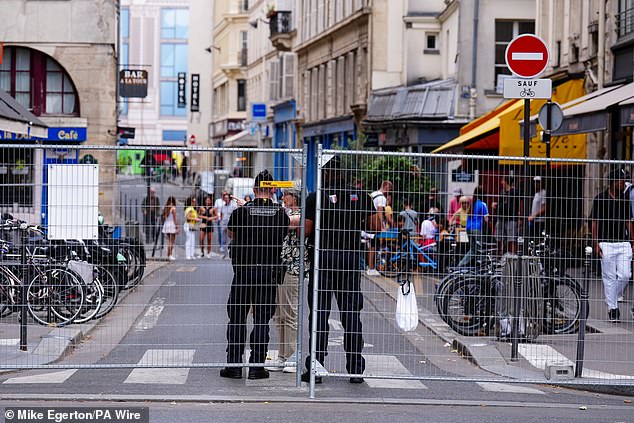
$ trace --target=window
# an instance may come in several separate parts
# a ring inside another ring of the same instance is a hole
[[[33,150],[25,149],[6,148],[2,150],[2,155],[0,161],[0,208],[11,208],[15,205],[23,207],[31,207],[33,203],[34,163],[33,156]]]
[[[617,31],[619,38],[623,37],[634,32],[634,0],[619,0],[618,4],[619,12],[617,16]]]
[[[240,79],[241,80],[237,80],[237,111],[246,111],[246,80]]]
[[[239,0],[239,12],[243,13],[248,12],[249,8],[249,1],[247,0]]]
[[[426,49],[431,50],[436,50],[437,48],[437,34],[435,33],[427,33],[426,36]]]
[[[183,107],[181,108],[177,107],[177,91],[178,87],[177,78],[179,72],[188,72],[188,29],[189,11],[186,9],[174,9],[166,8],[161,10],[161,34],[160,57],[160,68],[159,72],[160,78],[160,116],[187,116],[187,108]]]
[[[65,70],[54,60],[41,52],[25,48],[15,47],[4,47],[3,60],[0,66],[0,88],[6,91],[22,105],[30,110],[36,115],[70,115],[75,116],[79,115],[79,105],[78,96],[74,84]]]
[[[181,142],[185,143],[187,139],[187,131],[185,130],[163,130],[162,133],[162,137],[163,141],[176,142]]]
[[[189,13],[188,9],[163,9],[161,19],[161,39],[187,39],[188,35]]]
[[[498,75],[502,74],[507,75],[511,74],[510,70],[507,68],[505,58],[506,47],[513,38],[521,34],[529,33],[534,35],[535,25],[534,21],[508,21],[496,20],[495,25],[495,66],[494,79],[493,83],[497,85],[498,79]]]

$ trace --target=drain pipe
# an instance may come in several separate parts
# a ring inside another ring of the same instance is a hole
[[[597,85],[598,89],[602,89],[604,85],[605,59],[605,17],[606,19],[605,10],[605,1],[601,0],[599,4],[598,32],[598,76],[597,74],[598,80]]]
[[[479,0],[474,0],[473,32],[472,41],[472,58],[471,81],[469,109],[469,119],[474,120],[476,115],[477,81],[477,59],[478,37],[479,13]]]

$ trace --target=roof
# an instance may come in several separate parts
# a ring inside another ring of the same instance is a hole
[[[372,91],[370,97],[366,121],[370,123],[388,120],[448,120],[454,117],[457,83],[454,79],[436,81],[407,87],[398,87]]]
[[[4,130],[12,133],[28,135],[32,137],[45,138],[48,136],[48,126],[17,101],[5,91],[0,89],[0,130]]]

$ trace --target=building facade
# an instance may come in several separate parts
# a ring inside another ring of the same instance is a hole
[[[8,148],[3,149],[2,156],[5,169],[0,173],[1,209],[31,222],[46,221],[46,192],[41,188],[47,181],[46,165],[56,163],[77,163],[81,158],[78,150],[55,150],[55,144],[76,144],[113,145],[116,140],[117,9],[111,0],[49,2],[18,0],[4,0],[0,9],[0,18],[4,23],[0,28],[0,39],[4,45],[0,67],[0,87],[49,126],[48,137],[41,142],[52,147],[32,152]],[[110,154],[96,154],[100,167],[100,182],[106,187],[115,187],[114,172],[115,158]],[[100,197],[100,208],[107,218],[113,216],[114,202],[109,188]],[[19,141],[10,133],[3,133],[0,142],[9,143]],[[20,137],[19,142],[36,142],[28,137]]]

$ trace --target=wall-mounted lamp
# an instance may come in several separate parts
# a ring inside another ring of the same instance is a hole
[[[249,21],[249,24],[252,28],[257,29],[258,25],[259,20],[260,21],[268,25],[269,23],[269,21],[264,20],[260,18],[257,19],[252,21]]]
[[[211,45],[204,49],[208,53],[212,53],[212,50],[215,50],[219,52],[221,51],[221,48],[214,45]]]

